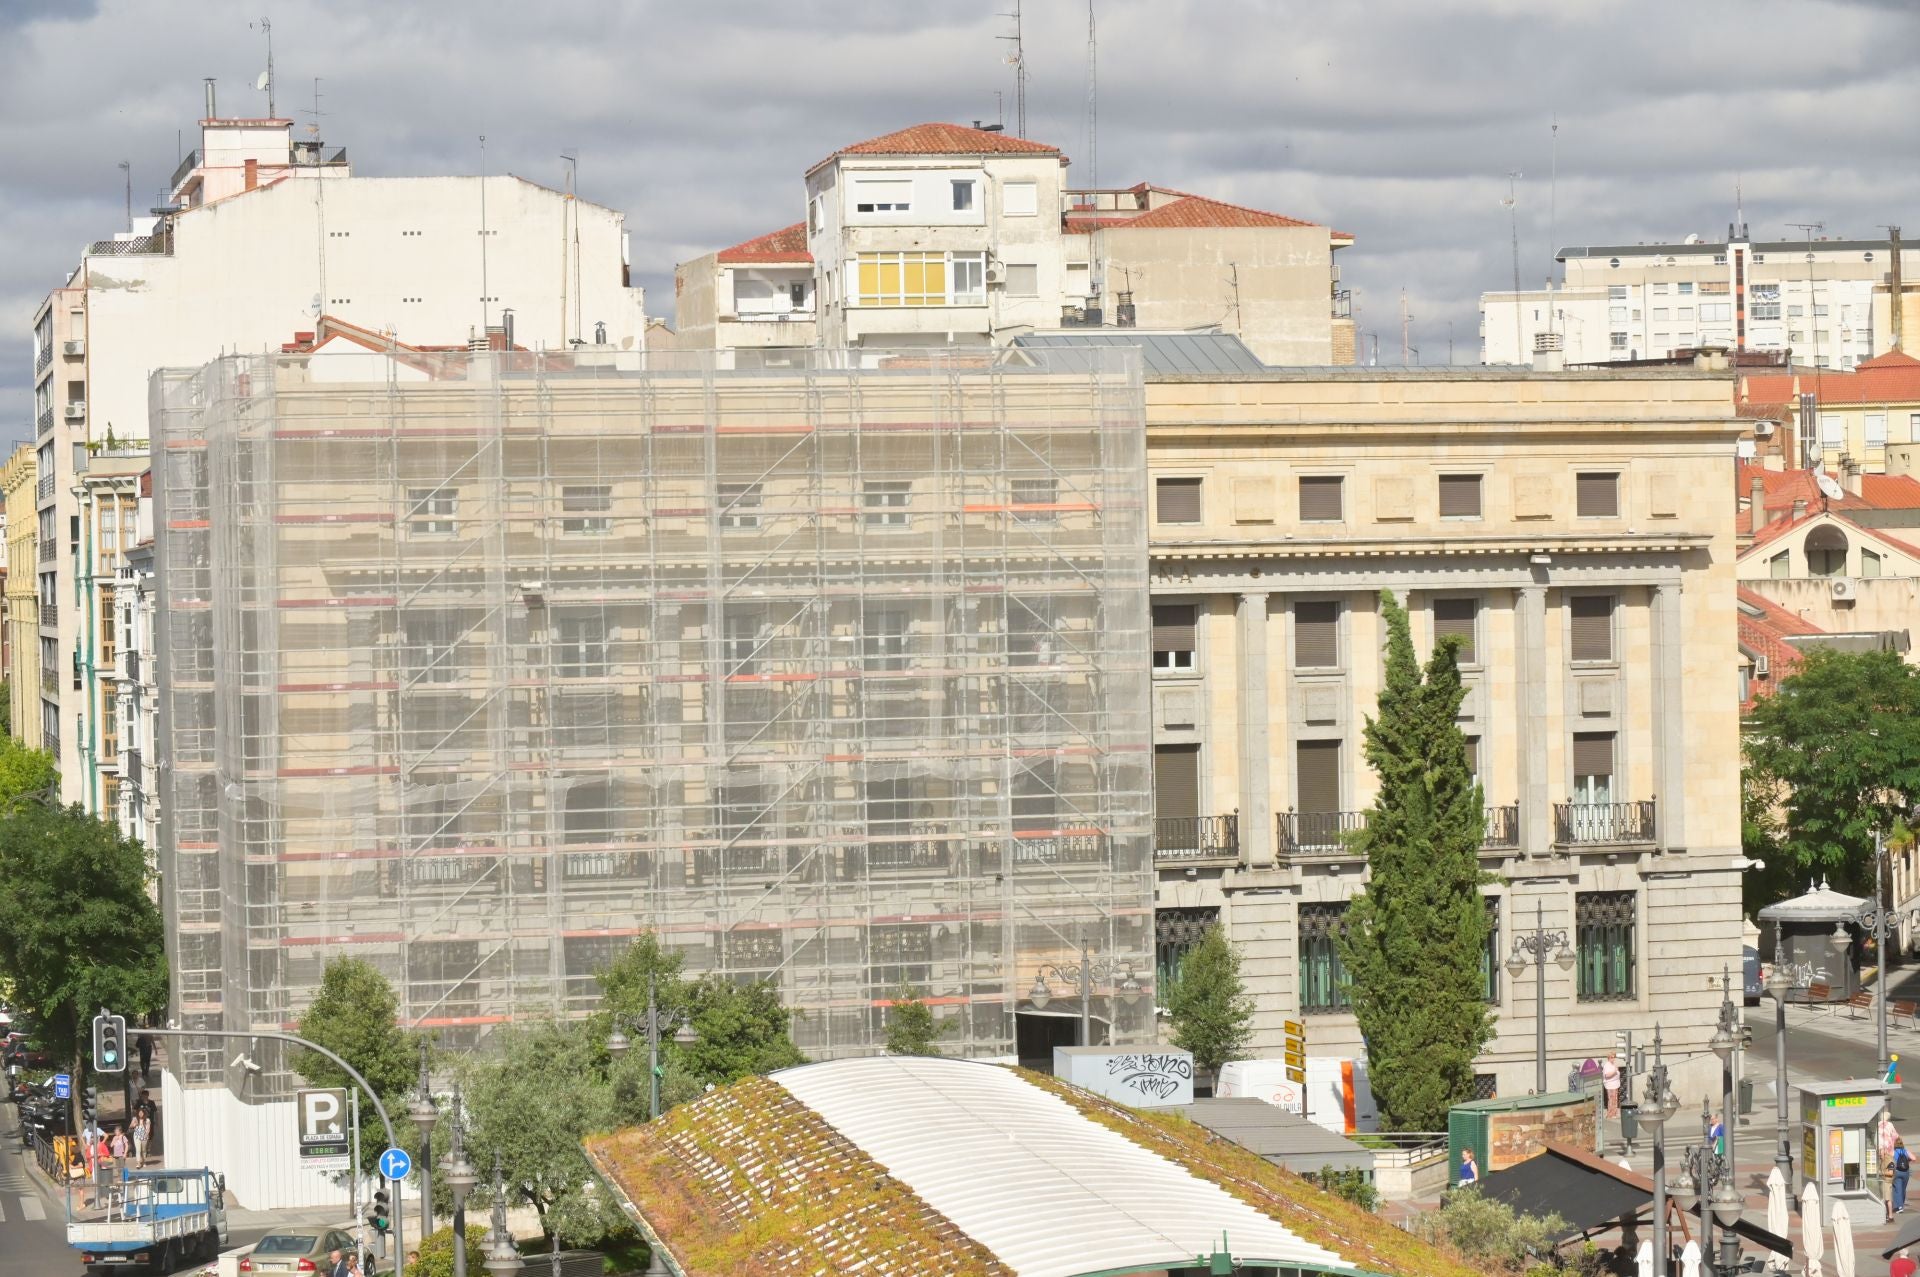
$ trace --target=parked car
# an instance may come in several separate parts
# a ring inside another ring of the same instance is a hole
[[[1751,946],[1744,946],[1743,951],[1743,987],[1745,1006],[1755,1006],[1760,1002],[1764,988],[1761,962],[1758,950]]]
[[[55,1067],[56,1062],[44,1045],[26,1038],[12,1040],[6,1048],[6,1061],[8,1065],[31,1069],[43,1069]]]
[[[354,1239],[348,1231],[335,1228],[289,1229],[270,1234],[257,1243],[250,1254],[241,1258],[238,1267],[241,1273],[324,1273],[328,1271],[327,1256],[336,1249],[349,1253],[354,1249]]]

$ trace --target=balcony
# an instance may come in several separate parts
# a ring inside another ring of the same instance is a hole
[[[128,649],[123,652],[126,673],[125,676],[128,681],[136,684],[140,682],[141,672],[141,663],[140,652],[136,649]]]
[[[1559,846],[1604,846],[1653,843],[1656,836],[1655,801],[1648,800],[1619,803],[1562,803],[1554,805],[1554,845]]]
[[[35,369],[36,373],[45,368],[51,363],[53,354],[51,341],[40,343],[36,356]]]
[[[36,421],[37,436],[42,436],[51,431],[54,421],[54,415],[51,405],[41,411],[37,416]]]
[[[1368,827],[1370,811],[1363,810],[1344,812],[1297,813],[1287,812],[1277,815],[1276,846],[1280,857],[1359,857],[1360,853],[1350,845],[1353,836]],[[1484,827],[1481,849],[1491,851],[1519,848],[1520,843],[1518,805],[1486,807],[1483,813]]]
[[[1484,830],[1482,847],[1488,849],[1516,849],[1520,846],[1519,809],[1517,805],[1487,807],[1484,813]]]
[[[39,609],[39,624],[44,629],[52,629],[57,628],[59,619],[59,607],[57,603],[41,602]]]
[[[1239,859],[1238,815],[1162,818],[1156,820],[1154,855],[1155,863],[1163,865],[1235,864]]]

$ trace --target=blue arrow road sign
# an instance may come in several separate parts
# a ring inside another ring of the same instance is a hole
[[[397,1148],[389,1148],[380,1156],[378,1164],[381,1174],[386,1178],[394,1181],[403,1180],[411,1171],[411,1157],[404,1151]]]
[[[63,1100],[71,1098],[71,1075],[60,1073],[53,1076],[54,1097]]]

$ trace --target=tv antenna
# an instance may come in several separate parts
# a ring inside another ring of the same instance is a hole
[[[267,59],[266,69],[256,81],[256,89],[265,91],[267,95],[268,117],[273,119],[276,115],[274,88],[274,66],[270,18],[263,17],[256,23],[250,23],[249,27],[261,30],[265,38]]]
[[[1026,137],[1026,97],[1027,69],[1024,59],[1022,5],[1022,0],[1014,0],[1012,12],[999,15],[1011,19],[1013,26],[1012,35],[1003,35],[998,38],[1011,44],[1012,49],[1005,59],[1006,63],[1015,69],[1016,135]]]
[[[1516,327],[1516,362],[1525,362],[1527,355],[1523,326],[1517,230],[1517,190],[1516,183],[1523,173],[1516,171],[1508,171],[1509,193],[1500,203],[1509,211],[1512,252],[1513,299]]]

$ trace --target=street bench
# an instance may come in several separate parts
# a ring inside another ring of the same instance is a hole
[[[1875,1004],[1875,995],[1869,991],[1863,990],[1856,993],[1846,1001],[1845,1005],[1849,1011],[1850,1018],[1859,1018],[1859,1013],[1863,1011],[1873,1011]]]
[[[1920,1002],[1899,1000],[1892,1000],[1888,1002],[1889,1019],[1897,1023],[1901,1016],[1905,1018],[1909,1028],[1920,1028],[1920,1024],[1915,1020],[1920,1014]]]

